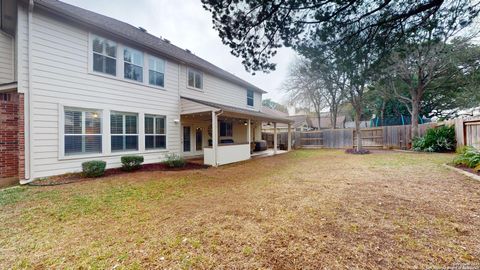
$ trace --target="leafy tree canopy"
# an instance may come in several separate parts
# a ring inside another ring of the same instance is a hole
[[[285,46],[294,48],[307,42],[314,42],[317,46],[321,45],[342,47],[349,44],[360,36],[362,41],[358,46],[375,43],[381,44],[383,50],[389,50],[408,36],[413,35],[420,29],[451,29],[453,25],[466,25],[470,24],[479,11],[478,2],[467,0],[222,0],[202,0],[204,8],[212,13],[214,28],[218,31],[223,43],[229,46],[233,55],[243,58],[243,63],[247,71],[263,71],[267,72],[275,69],[275,64],[270,61],[280,47]]]

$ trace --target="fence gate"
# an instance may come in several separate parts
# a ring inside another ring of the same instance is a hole
[[[466,145],[472,146],[478,149],[480,149],[480,120],[476,121],[468,122],[465,122],[465,133]]]

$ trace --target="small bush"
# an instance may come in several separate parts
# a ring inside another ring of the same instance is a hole
[[[104,161],[89,161],[82,163],[82,169],[84,176],[89,177],[99,177],[104,175],[106,166],[106,162]]]
[[[122,156],[121,159],[122,166],[122,170],[127,171],[132,171],[137,170],[142,167],[141,166],[144,161],[144,157],[142,156],[136,156],[130,155],[132,156]]]
[[[477,166],[480,170],[480,151],[472,147],[469,147],[465,148],[464,152],[458,155],[454,160],[454,164],[459,165],[463,165],[468,167],[477,169]]]
[[[413,143],[413,150],[417,151],[432,152],[447,152],[454,151],[456,143],[455,136],[455,131],[454,126],[440,126],[442,127],[428,129],[423,137],[414,138]]]
[[[357,154],[361,155],[366,154],[370,154],[370,151],[366,149],[362,149],[358,150],[355,148],[351,149],[349,149],[345,150],[345,153],[350,154]]]
[[[170,153],[166,155],[166,159],[164,162],[166,165],[172,168],[177,168],[184,167],[186,163],[186,162],[184,158],[174,153]]]

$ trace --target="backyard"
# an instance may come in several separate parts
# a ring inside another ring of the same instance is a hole
[[[218,168],[175,172],[139,172],[61,186],[45,187],[21,187],[0,191],[0,268],[100,268],[133,269],[137,268],[294,269],[343,268],[379,268],[386,269],[444,267],[456,264],[480,266],[480,184],[440,165],[453,159],[453,154],[422,154],[379,151],[369,155],[349,155],[339,150],[299,150],[285,154]]]

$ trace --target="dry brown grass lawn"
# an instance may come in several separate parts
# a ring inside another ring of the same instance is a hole
[[[390,269],[450,266],[458,263],[480,266],[480,184],[441,167],[441,163],[451,160],[452,155],[379,152],[364,156],[345,155],[342,151],[328,150],[302,150],[287,154],[214,169],[184,172],[144,172],[56,187],[23,187],[0,191],[0,268],[105,268],[128,269],[143,268],[288,269],[353,268]]]

